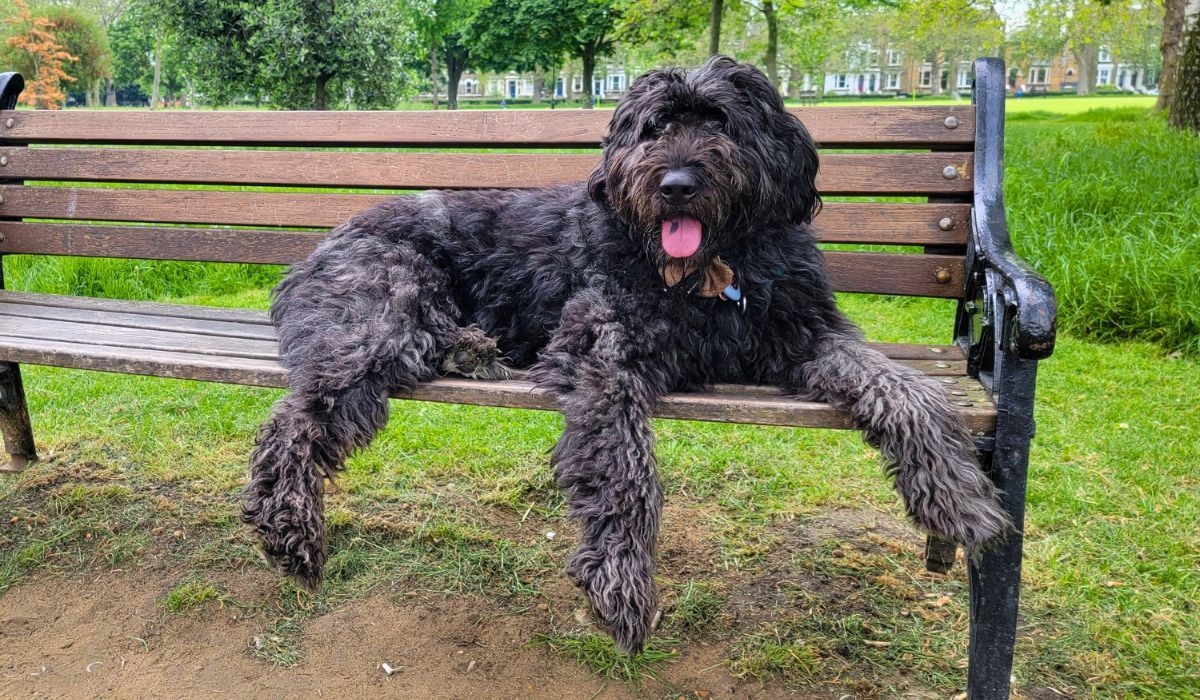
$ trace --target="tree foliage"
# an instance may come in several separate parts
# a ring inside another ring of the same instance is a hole
[[[204,100],[217,105],[245,95],[262,95],[275,107],[325,109],[336,104],[372,108],[389,105],[398,99],[405,78],[397,48],[403,44],[401,19],[394,5],[370,0],[266,0],[257,3],[240,0],[161,0],[164,12],[179,41],[188,76]]]
[[[66,72],[63,66],[79,60],[68,52],[55,35],[56,24],[47,17],[34,16],[23,0],[14,0],[16,13],[6,21],[15,31],[6,41],[7,46],[15,49],[20,56],[28,61],[24,74],[31,77],[20,97],[20,102],[41,109],[60,109],[66,97],[61,84],[77,80]]]

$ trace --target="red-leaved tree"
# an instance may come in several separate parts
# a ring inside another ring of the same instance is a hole
[[[38,109],[60,109],[66,96],[62,88],[63,81],[75,81],[62,68],[66,62],[79,60],[64,49],[53,33],[56,24],[45,17],[34,17],[23,0],[13,0],[18,13],[6,21],[15,27],[15,34],[6,40],[9,45],[28,54],[35,70],[20,98],[21,103],[30,105]]]

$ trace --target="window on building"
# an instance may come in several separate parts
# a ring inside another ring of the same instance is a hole
[[[572,83],[572,92],[576,94],[581,93],[583,90],[582,76],[578,75],[574,75]]]
[[[931,69],[922,69],[920,75],[920,81],[919,85],[922,87],[932,87]]]
[[[901,61],[901,51],[894,49],[887,49],[887,66],[899,66]]]
[[[1111,52],[1107,47],[1101,47],[1098,52],[1098,62],[1103,63],[1108,63],[1112,61]]]
[[[609,83],[608,88],[610,92],[621,92],[624,88],[624,75],[617,74],[619,75],[612,75],[608,76],[608,81]]]
[[[1112,73],[1110,68],[1105,67],[1100,69],[1099,67],[1097,83],[1099,85],[1109,85],[1111,82],[1111,77]]]
[[[957,87],[960,88],[971,88],[972,77],[970,71],[958,70]]]
[[[886,74],[885,79],[885,89],[894,90],[899,90],[899,73],[893,73],[895,72]]]
[[[846,89],[848,86],[848,74],[838,74],[835,78],[835,89]]]
[[[1029,81],[1032,84],[1043,84],[1047,83],[1048,73],[1048,67],[1042,66],[1035,66],[1030,68]]]

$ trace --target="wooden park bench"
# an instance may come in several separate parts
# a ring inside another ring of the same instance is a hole
[[[23,80],[11,72],[0,77],[0,255],[57,255],[168,260],[284,264],[303,258],[326,230],[394,192],[439,188],[531,187],[584,179],[594,163],[610,112],[581,110],[423,112],[13,111]],[[828,251],[827,262],[835,287],[844,292],[957,299],[957,312],[944,318],[949,345],[878,344],[887,355],[937,375],[977,436],[979,448],[1015,522],[1022,523],[1037,360],[1050,355],[1054,340],[1055,304],[1051,289],[1013,253],[1006,228],[1002,190],[1003,64],[983,59],[976,62],[974,106],[825,108],[801,110],[801,116],[825,150],[818,185],[828,202],[816,222],[823,242],[878,245],[878,249]],[[0,291],[0,424],[14,469],[37,459],[18,366],[23,363],[269,387],[285,387],[272,327],[264,312]],[[1007,698],[1017,617],[1022,538],[1018,535],[968,563],[970,584],[969,696],[976,700]],[[848,428],[847,417],[827,405],[786,399],[768,387],[717,386],[707,393],[672,394],[660,402],[659,417],[818,428]],[[552,410],[553,403],[522,379],[488,382],[445,377],[396,398]],[[954,546],[933,540],[927,544],[927,566],[944,572],[954,561]]]

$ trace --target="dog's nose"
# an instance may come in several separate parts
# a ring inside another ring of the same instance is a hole
[[[660,193],[666,202],[675,206],[681,206],[688,203],[695,195],[697,189],[695,179],[689,171],[681,169],[668,171],[660,183]]]

